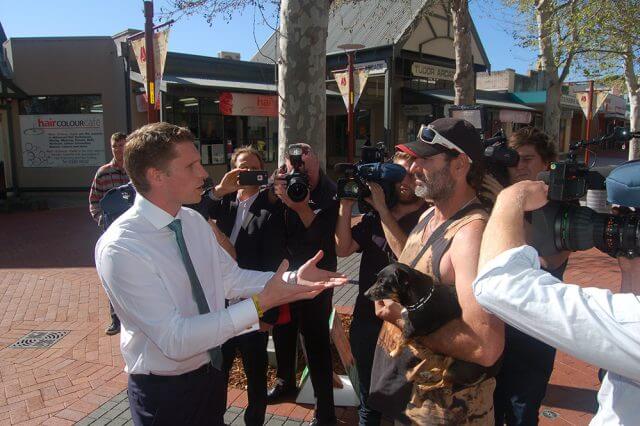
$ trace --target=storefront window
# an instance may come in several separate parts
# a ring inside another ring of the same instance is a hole
[[[19,101],[19,113],[23,115],[52,114],[80,114],[103,113],[103,107],[100,95],[55,95],[53,96],[36,96],[25,99]]]
[[[251,145],[261,152],[267,162],[275,161],[278,138],[277,134],[278,126],[277,118],[273,117],[247,117],[247,126],[245,142],[246,145]]]

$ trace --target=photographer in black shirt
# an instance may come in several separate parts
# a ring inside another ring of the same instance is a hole
[[[350,346],[355,359],[359,382],[359,398],[361,402],[359,410],[359,425],[380,425],[381,413],[368,407],[367,403],[375,346],[382,323],[375,313],[374,303],[363,295],[375,281],[377,273],[396,258],[387,241],[383,226],[391,231],[390,237],[403,246],[407,236],[416,224],[426,208],[425,202],[414,194],[413,177],[408,173],[413,161],[412,156],[400,151],[393,156],[393,162],[404,167],[407,172],[403,180],[395,185],[398,202],[390,207],[386,205],[384,195],[380,186],[372,181],[368,184],[372,193],[371,197],[365,199],[374,209],[364,215],[358,224],[351,226],[351,212],[356,199],[341,199],[335,235],[337,255],[343,258],[357,252],[362,252],[359,273],[359,290],[355,305],[350,331]]]
[[[280,263],[285,257],[285,243],[282,219],[277,206],[269,200],[269,190],[254,186],[239,186],[238,177],[242,171],[265,170],[264,161],[259,152],[251,147],[242,147],[235,150],[231,158],[232,170],[225,174],[220,183],[206,196],[208,217],[216,221],[217,226],[229,239],[235,249],[236,259],[240,267],[260,271],[276,271]],[[231,338],[223,346],[224,370],[228,376],[237,352],[241,355],[245,374],[247,379],[248,405],[244,415],[244,421],[247,426],[258,426],[264,423],[267,401],[267,347],[268,333],[257,330]],[[278,313],[277,308],[267,312],[263,318],[272,317]],[[228,304],[233,304],[237,300],[231,300]]]
[[[326,290],[312,300],[291,304],[291,322],[284,325],[277,325],[272,329],[278,367],[277,372],[277,384],[268,392],[268,402],[275,402],[284,397],[293,396],[296,390],[295,379],[296,350],[298,330],[302,334],[312,383],[316,399],[315,415],[311,425],[326,425],[335,424],[336,420],[333,396],[332,365],[329,330],[329,319],[332,307],[333,290]],[[287,254],[291,268],[296,269],[321,249],[324,254],[317,267],[335,272],[337,265],[335,243],[333,238],[337,217],[338,203],[336,199],[336,185],[320,168],[319,159],[307,143],[291,144],[288,149],[297,148],[302,152],[302,163],[298,171],[308,179],[308,193],[306,198],[299,202],[293,201],[287,194],[287,173],[291,173],[294,169],[289,157],[286,158],[286,171],[282,168],[277,175],[274,184],[274,193],[282,202]]]

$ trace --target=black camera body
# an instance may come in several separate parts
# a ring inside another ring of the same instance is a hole
[[[492,175],[501,185],[505,187],[509,185],[509,177],[507,168],[517,166],[519,159],[518,153],[515,149],[508,147],[507,138],[501,128],[493,137],[483,140],[484,148],[484,157],[488,173]]]
[[[288,151],[288,157],[293,169],[285,176],[286,184],[286,194],[293,202],[301,202],[307,198],[309,191],[309,180],[307,174],[301,171],[304,164],[302,157],[302,149],[298,147],[290,147]]]
[[[353,199],[358,200],[360,211],[364,212],[371,211],[371,206],[363,199],[370,196],[371,194],[366,182],[374,182],[379,184],[383,189],[387,206],[392,207],[397,201],[397,195],[395,189],[395,183],[402,181],[407,171],[400,165],[385,162],[385,156],[386,152],[383,143],[379,143],[377,147],[362,146],[361,161],[355,164],[345,163],[336,164],[334,168],[335,171],[345,176],[337,180],[337,197],[340,199]]]
[[[619,256],[634,257],[640,256],[640,214],[623,209],[616,215],[601,213],[579,204],[579,199],[586,195],[588,190],[606,190],[605,180],[608,175],[615,167],[611,166],[590,168],[585,164],[576,160],[576,152],[579,148],[609,140],[619,140],[617,130],[614,136],[607,136],[587,142],[583,141],[571,144],[568,160],[552,163],[549,172],[540,173],[540,178],[549,185],[548,198],[550,202],[541,209],[531,212],[530,219],[535,231],[534,236],[534,245],[542,256],[553,254],[559,251],[580,251],[596,247],[601,251],[615,257]],[[550,234],[553,238],[549,239]]]

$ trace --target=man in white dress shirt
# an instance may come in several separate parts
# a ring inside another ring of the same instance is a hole
[[[637,408],[640,397],[640,260],[638,251],[625,253],[632,258],[619,255],[622,277],[622,294],[613,294],[607,290],[566,284],[541,269],[537,252],[525,243],[523,224],[524,212],[538,209],[547,203],[547,187],[543,182],[524,181],[511,186],[500,193],[485,231],[481,247],[478,276],[473,284],[475,296],[482,306],[509,324],[537,339],[590,363],[608,370],[598,394],[599,409],[591,425],[640,425],[640,412]],[[614,170],[607,180],[608,201],[632,207],[640,207],[640,162],[634,162]],[[616,196],[625,201],[616,201],[609,190],[614,186],[624,187]]]
[[[156,123],[142,127],[129,136],[125,156],[125,167],[138,193],[134,206],[116,220],[97,243],[95,252],[96,266],[103,285],[122,323],[121,349],[129,378],[128,392],[133,421],[137,425],[160,424],[222,425],[226,387],[221,367],[222,357],[220,347],[225,341],[256,323],[267,309],[296,300],[313,298],[322,291],[346,281],[341,275],[318,269],[316,264],[322,256],[321,252],[295,272],[285,272],[289,264],[284,260],[276,273],[244,270],[220,247],[207,222],[196,212],[181,205],[198,203],[207,174],[200,163],[200,155],[193,143],[194,138],[188,129],[165,123]],[[225,309],[225,299],[248,298]]]

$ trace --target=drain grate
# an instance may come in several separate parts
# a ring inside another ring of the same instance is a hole
[[[70,332],[68,331],[32,331],[20,339],[9,347],[18,349],[35,348],[49,348]]]

